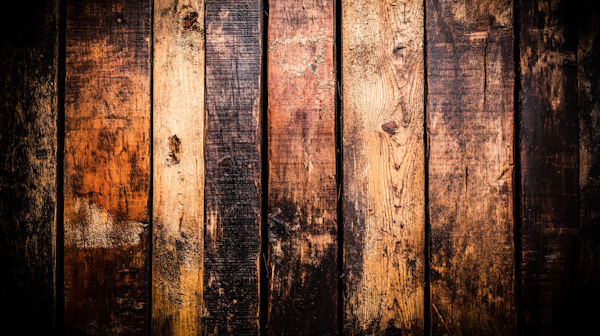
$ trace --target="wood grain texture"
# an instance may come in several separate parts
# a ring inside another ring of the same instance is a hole
[[[600,2],[592,0],[581,1],[579,9],[579,21],[578,73],[579,79],[578,89],[579,99],[579,139],[580,223],[581,271],[580,275],[581,287],[581,333],[596,329],[596,319],[600,312],[600,289],[598,285],[600,281]]]
[[[204,64],[204,0],[181,1],[171,0],[155,0],[154,6],[153,130],[153,156],[153,250],[152,282],[152,334],[157,335],[197,335],[201,334],[203,285],[204,203]]]
[[[427,52],[428,94],[427,98],[429,147],[429,198],[431,235],[430,239],[431,333],[437,335],[512,335],[516,333],[515,267],[513,198],[514,80],[513,31],[513,0],[440,1],[427,0]]]
[[[338,331],[337,210],[335,141],[334,5],[334,0],[314,1],[279,0],[270,2],[268,22],[268,83],[269,105],[268,109],[269,173],[268,193],[269,197],[269,289],[268,332],[277,335],[337,335]]]
[[[3,334],[55,335],[54,316],[56,311],[55,292],[56,252],[56,203],[57,199],[56,166],[57,162],[58,64],[58,2],[51,0],[39,0],[31,2],[14,3],[4,8],[0,15],[0,208],[0,301],[5,308],[0,316]]]
[[[572,332],[577,315],[579,256],[579,177],[578,138],[579,132],[577,83],[577,62],[578,24],[576,18],[577,8],[567,1],[557,0],[520,1],[520,61],[521,109],[520,132],[522,249],[521,254],[522,289],[521,296],[523,335],[564,335]]]
[[[343,198],[342,202],[344,221],[344,332],[350,335],[421,335],[424,331],[425,219],[424,80],[424,1],[374,1],[342,0],[343,149]]]
[[[204,335],[257,335],[259,330],[259,272],[261,233],[261,124],[262,20],[263,6],[261,1],[207,0],[206,5],[206,102],[207,115],[205,142],[206,187],[205,192],[205,239],[204,314],[205,320]]]
[[[150,1],[122,0],[67,1],[66,52],[64,191],[65,244],[64,255],[65,289],[65,326],[67,335],[145,335],[148,331],[149,258],[148,253],[150,162],[150,33],[151,12]]]

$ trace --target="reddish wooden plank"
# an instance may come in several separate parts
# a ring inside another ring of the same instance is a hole
[[[67,334],[146,335],[148,326],[148,254],[150,158],[149,132],[150,128],[150,1],[120,0],[67,1],[66,54],[64,191],[65,242],[64,259],[65,285],[65,326]]]
[[[513,197],[514,72],[512,0],[441,1],[427,0],[427,97],[429,150],[429,197],[431,232],[430,242],[431,334],[470,335],[512,335],[516,333],[515,267]]]
[[[58,0],[38,0],[28,2],[18,2],[3,6],[0,16],[0,126],[0,274],[0,301],[4,308],[0,318],[3,333],[9,335],[56,335],[54,322],[57,305],[55,299],[56,270],[57,148],[58,78]]]
[[[179,1],[175,0],[155,0],[154,11],[153,135],[154,170],[153,195],[152,334],[157,335],[197,335],[201,333],[203,282],[204,202],[204,84],[204,0]]]
[[[337,306],[338,284],[337,259],[337,212],[335,141],[335,128],[334,19],[334,0],[320,2],[280,0],[269,3],[268,69],[269,175],[269,285],[268,332],[277,335],[337,335],[338,329]]]
[[[206,4],[206,101],[205,162],[206,172],[205,207],[205,272],[204,279],[205,335],[257,335],[259,328],[259,282],[261,203],[261,98],[262,18],[263,10],[262,1],[208,0]]]

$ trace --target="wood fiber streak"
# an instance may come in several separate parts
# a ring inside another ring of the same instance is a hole
[[[342,202],[344,221],[344,332],[350,335],[422,335],[424,331],[425,219],[424,81],[424,6],[421,0],[397,1],[374,1],[342,0],[343,147],[344,194]]]
[[[578,294],[579,248],[579,138],[577,62],[578,24],[576,17],[577,10],[570,2],[563,0],[521,1],[520,18],[521,117],[520,124],[521,197],[522,245],[521,257],[522,287],[521,293],[524,335],[566,335],[572,332],[577,315]]]
[[[148,331],[149,258],[148,253],[150,162],[150,26],[151,18],[150,1],[122,0],[67,1],[65,105],[64,216],[65,327],[67,335],[146,335]]]
[[[581,283],[581,331],[594,330],[597,324],[596,320],[600,312],[600,286],[600,226],[600,2],[593,0],[585,0],[579,8],[579,43],[578,52],[579,84],[578,88],[579,100],[579,145],[580,217],[581,271],[580,275]]]
[[[205,320],[204,335],[257,335],[259,330],[259,282],[261,203],[261,69],[262,47],[261,43],[263,6],[261,1],[208,0],[206,7],[206,99],[207,115],[205,145],[206,186],[205,193],[205,239],[204,314]]]
[[[269,332],[275,335],[338,335],[337,305],[338,289],[337,254],[337,210],[335,140],[335,110],[334,35],[335,21],[333,0],[315,1],[280,0],[270,2],[269,13],[268,60],[269,126],[269,267]]]
[[[152,334],[157,335],[197,335],[201,334],[203,283],[204,217],[204,67],[204,0],[177,1],[173,0],[155,0],[154,5],[154,15],[153,134],[154,173],[153,186],[153,245],[152,290]]]
[[[514,196],[513,179],[514,99],[513,0],[440,1],[427,0],[427,57],[429,161],[429,198],[431,233],[430,239],[431,333],[435,335],[512,335],[516,334],[515,267],[513,201]]]
[[[58,1],[48,0],[39,0],[31,2],[18,2],[4,8],[0,16],[0,135],[0,260],[0,301],[5,308],[0,318],[3,333],[11,335],[54,335],[56,251],[56,208],[57,116],[58,18]]]

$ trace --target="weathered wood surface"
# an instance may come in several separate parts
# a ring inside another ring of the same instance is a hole
[[[123,0],[67,1],[65,105],[64,213],[65,328],[68,335],[146,335],[148,326],[149,262],[148,248],[149,243],[150,131],[150,36],[151,10],[150,1]]]
[[[154,4],[153,131],[153,175],[153,242],[152,291],[152,331],[154,335],[200,335],[202,320],[204,225],[204,66],[204,0],[179,1],[173,0],[156,0]]]
[[[424,333],[425,220],[424,79],[424,1],[412,0],[403,2],[343,0],[342,5],[343,150],[344,279],[344,332],[350,335],[419,335]]]
[[[268,88],[269,202],[268,207],[269,215],[269,285],[268,332],[277,335],[338,335],[337,211],[335,136],[334,10],[335,2],[331,0],[317,2],[307,1],[281,0],[270,2],[268,21]]]
[[[512,335],[516,333],[515,253],[513,238],[514,221],[513,206],[514,189],[513,184],[514,165],[513,161],[514,107],[513,0],[440,1],[427,0],[427,91],[429,171],[430,241],[431,333],[442,335]]]
[[[571,333],[577,314],[579,255],[579,208],[578,204],[579,182],[578,136],[579,132],[577,82],[577,34],[576,7],[566,0],[556,1],[521,1],[519,19],[521,107],[520,129],[521,209],[522,272],[521,299],[524,335],[563,335]]]
[[[579,8],[579,41],[578,54],[579,82],[578,86],[579,102],[579,138],[580,228],[581,266],[580,270],[581,292],[581,333],[596,329],[596,321],[600,311],[599,303],[600,299],[600,237],[600,2],[593,0],[585,0]]]
[[[58,1],[48,0],[39,0],[32,2],[23,2],[5,6],[0,15],[0,235],[0,299],[4,308],[0,318],[4,334],[55,335],[54,323],[56,308],[55,296],[56,248],[56,203],[57,199],[56,166],[57,162],[58,64]]]
[[[207,116],[205,142],[206,187],[205,192],[205,222],[204,289],[204,333],[208,335],[257,335],[259,328],[259,272],[261,233],[261,119],[262,23],[263,7],[261,1],[207,0],[206,5],[206,102]]]

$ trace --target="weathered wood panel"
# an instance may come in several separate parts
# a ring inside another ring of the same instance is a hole
[[[152,292],[152,330],[154,335],[197,335],[201,333],[203,282],[204,206],[204,64],[204,0],[179,1],[173,0],[155,0],[154,13],[153,134],[153,175],[153,241]]]
[[[205,142],[206,187],[205,192],[205,241],[204,312],[205,320],[204,333],[210,335],[257,335],[259,327],[259,272],[261,233],[261,119],[262,23],[263,7],[261,1],[207,0],[206,5],[206,100],[207,116]]]
[[[149,262],[148,254],[150,163],[150,34],[151,10],[150,1],[122,0],[67,1],[65,110],[64,205],[64,223],[65,321],[66,335],[146,335],[148,326]]]
[[[343,144],[343,157],[344,193],[342,202],[344,221],[344,332],[350,335],[421,335],[424,331],[425,222],[424,77],[424,1],[412,0],[403,2],[343,0],[342,5]]]
[[[600,286],[600,221],[600,2],[593,0],[585,0],[579,8],[579,41],[578,54],[579,82],[578,86],[579,100],[579,157],[580,205],[581,283],[581,332],[585,333],[596,328],[596,320],[600,312]]]
[[[571,333],[577,314],[579,255],[579,232],[578,179],[579,175],[578,140],[579,129],[577,91],[577,34],[576,7],[567,1],[521,1],[519,19],[521,107],[520,133],[522,249],[521,253],[522,291],[523,335],[562,335]]]
[[[31,2],[18,2],[4,8],[0,16],[0,155],[0,287],[0,301],[5,308],[0,318],[4,334],[54,335],[56,253],[57,149],[58,77],[58,1],[48,0],[38,0]]]
[[[516,333],[516,299],[513,197],[514,154],[513,150],[514,108],[513,1],[509,0],[444,1],[427,0],[427,90],[429,171],[429,196],[431,235],[430,239],[431,333],[443,335],[512,335]]]
[[[268,324],[269,332],[278,335],[338,335],[337,211],[335,134],[334,16],[334,0],[316,2],[310,1],[279,0],[270,2],[268,22],[268,77],[269,205],[269,297]]]

